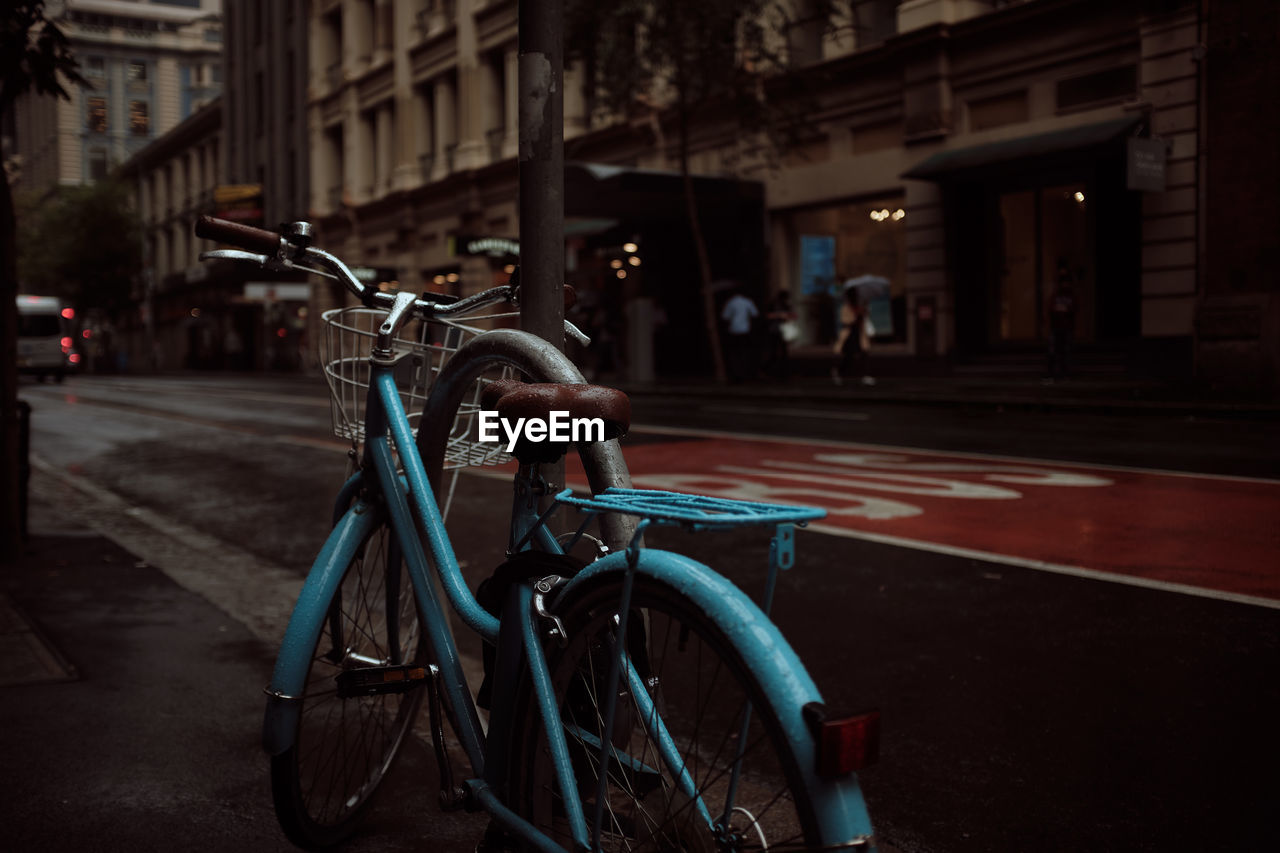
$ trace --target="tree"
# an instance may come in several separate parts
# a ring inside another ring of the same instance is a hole
[[[92,311],[117,321],[124,310],[133,308],[132,287],[142,269],[141,237],[143,224],[132,208],[130,187],[119,181],[109,179],[82,186],[62,187],[22,218],[18,263],[20,281],[32,292],[59,296],[73,304],[81,315]]]
[[[795,60],[802,59],[802,34],[809,43],[835,29],[836,4],[827,0],[697,0],[624,0],[606,4],[588,0],[568,0],[565,13],[567,55],[582,62],[586,78],[588,111],[626,119],[649,117],[661,138],[664,117],[675,124],[677,155],[691,234],[697,257],[702,304],[717,382],[726,380],[712,285],[712,268],[699,216],[690,167],[690,137],[696,117],[732,122],[749,136],[760,138],[765,152],[781,150],[804,132],[807,101],[802,89],[786,84]]]
[[[15,297],[18,291],[16,263],[16,220],[7,169],[3,169],[0,181],[0,348],[0,563],[16,559],[20,545],[19,471],[21,461],[18,452],[16,344],[17,324]],[[19,97],[29,92],[69,99],[64,83],[82,83],[69,43],[62,32],[44,16],[44,3],[39,1],[0,0],[0,123],[10,113]]]

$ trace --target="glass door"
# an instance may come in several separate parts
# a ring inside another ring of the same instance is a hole
[[[998,240],[994,286],[989,307],[989,343],[996,344],[1041,342],[1048,338],[1048,322],[1045,307],[1058,284],[1060,266],[1065,268],[1077,299],[1077,341],[1094,339],[1094,292],[1087,192],[1084,182],[1001,193],[998,198]]]

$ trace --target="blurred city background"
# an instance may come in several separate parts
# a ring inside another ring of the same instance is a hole
[[[798,536],[798,566],[782,575],[774,616],[833,707],[884,710],[882,761],[859,776],[886,853],[1280,850],[1280,678],[1280,398],[1280,3],[1263,0],[565,0],[564,275],[580,294],[569,314],[594,340],[572,354],[589,377],[626,388],[635,414],[623,447],[636,485],[821,506],[829,515]],[[302,218],[316,222],[317,240],[375,286],[467,294],[507,281],[520,258],[520,9],[512,0],[53,0],[43,5],[79,65],[62,98],[33,90],[9,104],[13,51],[1,50],[3,163],[16,210],[15,266],[19,338],[0,341],[26,376],[4,382],[0,581],[0,846],[15,850],[284,850],[259,737],[265,684],[296,592],[331,524],[331,496],[348,472],[350,441],[335,439],[317,355],[322,314],[346,298],[327,282],[197,259],[214,246],[191,233],[201,213],[267,227]],[[484,818],[438,812],[430,747],[416,738],[350,850],[474,850]],[[651,535],[755,590],[763,585],[762,541]],[[462,543],[496,542],[492,510],[511,499],[501,477],[466,476],[452,509]],[[759,312],[742,342],[722,312],[738,294]],[[837,354],[854,305],[866,345]],[[465,570],[474,585],[493,568],[479,560]]]
[[[572,316],[598,339],[587,359],[599,373],[638,382],[712,373],[697,252],[680,174],[687,163],[716,306],[738,285],[762,310],[787,293],[794,319],[785,330],[793,368],[803,375],[830,371],[843,285],[862,276],[881,283],[869,302],[869,346],[879,373],[987,372],[1041,376],[1051,335],[1048,302],[1064,277],[1075,290],[1073,372],[1099,377],[1155,377],[1255,395],[1274,392],[1280,361],[1280,311],[1274,267],[1279,217],[1274,4],[1235,0],[905,0],[758,4],[767,50],[741,68],[770,114],[750,117],[729,97],[684,109],[678,88],[659,78],[643,93],[622,84],[643,62],[645,35],[605,39],[588,4],[568,4],[564,88],[566,277],[584,297]],[[312,369],[319,316],[343,295],[324,283],[196,261],[212,245],[191,235],[202,212],[267,226],[303,218],[317,222],[320,241],[375,283],[464,294],[505,281],[517,260],[517,3],[498,0],[282,0],[266,3],[213,0],[64,0],[47,9],[68,37],[85,83],[63,99],[28,94],[4,120],[5,166],[18,201],[23,292],[63,295],[78,312],[72,336],[83,368],[102,371]],[[88,184],[112,184],[120,220],[70,233]],[[137,246],[107,272],[100,258],[103,242]]]

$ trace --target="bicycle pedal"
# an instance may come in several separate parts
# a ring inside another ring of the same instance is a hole
[[[428,680],[428,672],[423,666],[389,665],[346,670],[336,677],[338,697],[343,698],[404,693],[419,687]]]
[[[486,828],[483,838],[475,847],[475,853],[518,853],[520,846],[518,840],[501,827],[491,821]]]

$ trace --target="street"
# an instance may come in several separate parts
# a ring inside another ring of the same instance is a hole
[[[782,577],[774,614],[832,706],[851,711],[878,706],[885,716],[881,761],[861,777],[882,840],[900,851],[1255,850],[1280,848],[1280,833],[1271,813],[1280,793],[1273,766],[1280,757],[1280,574],[1277,570],[1280,461],[1273,422],[1150,415],[1113,415],[785,399],[748,389],[733,396],[638,394],[624,448],[636,485],[822,505],[830,515],[799,536],[797,565]],[[256,751],[261,694],[294,592],[329,526],[331,496],[347,470],[346,446],[329,433],[329,399],[319,378],[201,376],[149,378],[84,376],[59,385],[24,384],[20,395],[32,404],[33,494],[99,531],[166,576],[163,593],[229,616],[227,645],[218,647],[216,625],[203,645],[174,652],[234,662],[235,676],[225,685],[238,752],[204,759],[234,764],[235,794],[262,798],[237,805],[250,821],[222,846],[213,838],[202,849],[284,849],[270,814],[266,759]],[[431,775],[430,762],[416,745],[356,850],[407,849],[441,825],[413,769]],[[763,535],[658,533],[649,544],[690,552],[754,593],[763,583],[768,541]],[[492,538],[485,509],[505,500],[500,478],[470,476],[454,520],[477,539]],[[157,732],[171,751],[185,749],[183,723],[210,711],[155,690],[148,700],[177,722]],[[57,689],[15,686],[1,693],[6,724],[23,716],[26,691]],[[58,849],[53,828],[31,824],[19,836],[44,849]],[[470,849],[475,822],[446,820],[458,850]],[[99,677],[106,658],[71,660],[80,679]],[[58,612],[17,587],[9,593],[36,615]],[[472,583],[487,575],[486,565],[467,566]],[[128,726],[130,716],[112,713],[113,726]],[[45,624],[54,646],[70,643]],[[81,706],[75,726],[96,712]],[[415,827],[413,809],[431,809]]]

